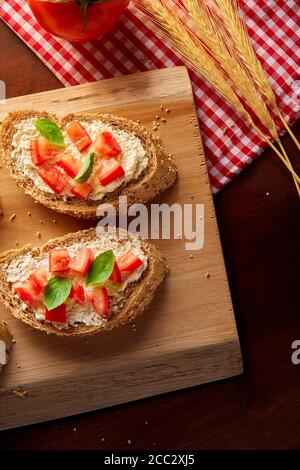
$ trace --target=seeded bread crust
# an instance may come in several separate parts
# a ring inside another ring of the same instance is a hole
[[[5,322],[0,320],[0,340],[4,341],[6,348],[7,362],[9,361],[11,353],[13,336],[12,335],[6,323]],[[0,372],[4,366],[3,365],[2,367],[0,363]]]
[[[128,205],[147,202],[174,184],[177,174],[177,169],[172,159],[166,155],[160,140],[153,135],[144,127],[133,121],[107,114],[69,114],[59,120],[54,114],[29,110],[10,113],[3,123],[0,132],[0,151],[3,162],[9,169],[18,186],[22,187],[24,191],[40,203],[58,212],[70,215],[79,218],[92,219],[96,218],[96,210],[99,205],[106,203],[112,204],[118,213],[119,195],[127,196]],[[77,198],[69,197],[65,200],[55,194],[46,193],[35,186],[32,180],[19,173],[11,156],[13,139],[16,123],[31,117],[48,117],[64,128],[75,119],[85,122],[90,122],[96,119],[134,135],[140,139],[149,159],[149,163],[145,171],[136,179],[122,185],[112,192],[107,194],[99,201],[88,200],[83,202]]]
[[[28,309],[25,312],[22,308],[22,301],[16,297],[11,289],[10,284],[7,280],[7,268],[9,263],[13,260],[29,252],[38,257],[42,256],[54,248],[63,247],[67,247],[76,243],[97,240],[96,229],[91,228],[50,240],[40,248],[32,248],[29,244],[20,249],[12,250],[0,254],[0,300],[11,312],[16,317],[32,327],[49,334],[51,333],[60,336],[81,336],[88,335],[102,331],[106,331],[129,322],[146,309],[150,303],[158,286],[163,280],[167,272],[167,267],[164,257],[156,247],[145,240],[139,238],[141,246],[148,259],[148,265],[146,269],[139,280],[129,285],[124,292],[124,304],[117,313],[112,316],[107,322],[100,325],[93,326],[81,325],[60,330],[49,323],[36,319],[34,313]],[[123,244],[125,240],[120,239],[118,243]],[[124,232],[124,230],[118,229],[117,233]],[[130,234],[129,238],[138,238]]]

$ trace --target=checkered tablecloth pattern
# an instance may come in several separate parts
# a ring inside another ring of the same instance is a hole
[[[34,19],[25,0],[0,0],[0,17],[40,58],[61,81],[65,86],[72,85],[158,68],[171,67],[182,63],[181,59],[128,9],[115,28],[103,39],[81,44],[74,44],[55,38],[43,30]],[[300,70],[300,0],[242,0],[240,3],[251,39],[267,73],[278,99],[278,103],[284,115],[291,124],[299,116],[299,106]],[[264,147],[263,143],[248,127],[245,123],[214,91],[198,74],[190,71],[205,148],[212,189],[215,193],[259,155]]]

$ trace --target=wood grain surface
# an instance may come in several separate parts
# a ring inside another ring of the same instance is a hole
[[[289,175],[268,149],[256,161],[215,197],[215,205],[243,354],[244,373],[236,378],[191,388],[52,422],[1,432],[0,449],[123,449],[128,452],[134,449],[300,449],[300,368],[291,363],[292,341],[299,339],[300,319],[299,276],[300,239],[299,200]],[[0,78],[7,83],[8,97],[58,88],[59,82],[30,50],[2,23],[0,29],[1,56],[0,67]],[[299,155],[288,137],[284,137],[283,142],[300,172]],[[293,128],[300,139],[300,124]]]
[[[189,77],[184,66],[117,78],[105,81],[10,99],[0,102],[0,123],[8,112],[27,108],[55,112],[60,115],[72,112],[107,112],[139,120],[149,128],[157,113],[165,117],[157,132],[161,137],[168,152],[172,153],[180,175],[173,188],[162,194],[156,202],[188,204],[199,203],[204,204],[204,249],[190,252],[185,249],[186,239],[176,239],[179,233],[173,233],[171,240],[156,240],[167,258],[170,274],[158,292],[148,313],[136,319],[136,331],[130,326],[88,339],[70,339],[51,337],[29,330],[23,323],[12,318],[11,314],[1,309],[1,318],[8,322],[17,341],[12,361],[0,377],[2,392],[0,396],[0,429],[33,423],[95,409],[238,374],[242,369],[239,346],[212,200],[210,192]],[[19,189],[3,168],[0,177],[0,192],[2,212],[0,246],[1,251],[15,247],[16,243],[36,245],[56,236],[75,231],[87,224],[69,217],[61,216],[37,204]],[[27,392],[24,401],[11,392],[19,387]],[[160,106],[171,109],[170,114],[160,110]],[[12,222],[10,218],[13,213],[17,216]]]

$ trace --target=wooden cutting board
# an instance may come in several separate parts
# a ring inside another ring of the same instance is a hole
[[[179,171],[179,177],[175,186],[159,197],[158,202],[203,203],[205,208],[205,240],[203,250],[191,252],[185,250],[185,240],[164,240],[156,242],[167,257],[171,273],[159,290],[149,310],[137,319],[134,328],[130,325],[86,339],[67,339],[52,337],[30,329],[1,307],[0,317],[9,324],[16,341],[11,362],[0,376],[0,430],[84,412],[232,376],[242,372],[240,349],[212,199],[207,174],[190,81],[185,67],[176,67],[107,80],[100,82],[15,98],[0,102],[0,121],[11,111],[31,108],[64,114],[70,112],[108,112],[139,120],[150,128],[157,113],[166,118],[166,123],[161,123],[157,132],[162,138],[168,152],[172,152]],[[0,251],[15,248],[16,243],[39,245],[51,238],[87,227],[87,223],[65,216],[61,216],[35,203],[18,188],[4,169],[0,171],[0,200],[3,216],[0,221]],[[16,396],[15,390],[27,391],[24,397]],[[169,114],[160,110],[160,106],[171,109]],[[13,212],[17,217],[10,221]],[[41,240],[36,236],[41,231]]]

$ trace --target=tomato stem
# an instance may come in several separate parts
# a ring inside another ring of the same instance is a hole
[[[81,8],[83,20],[84,25],[86,26],[88,21],[87,12],[88,6],[93,4],[96,3],[103,3],[107,0],[76,0],[76,2]]]

